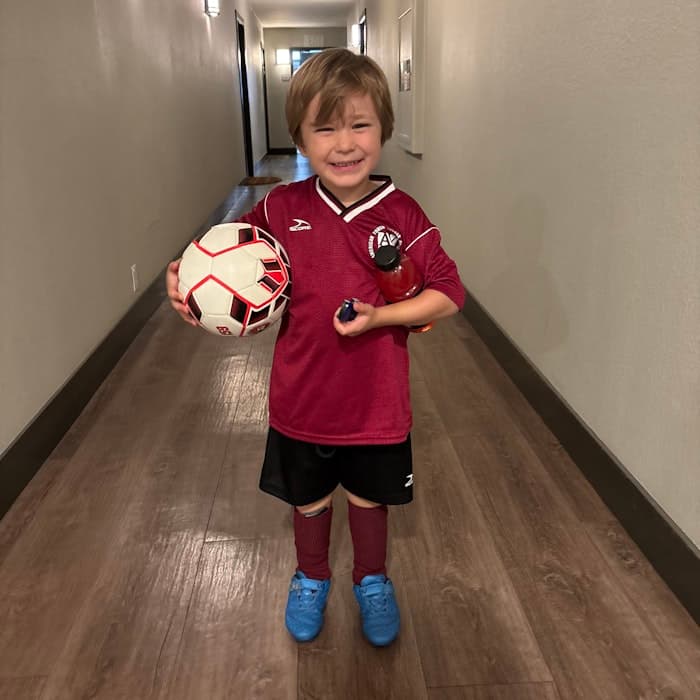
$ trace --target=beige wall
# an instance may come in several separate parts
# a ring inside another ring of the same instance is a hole
[[[313,46],[334,47],[347,45],[347,28],[319,27],[317,28],[264,28],[264,39],[266,58],[266,67],[268,102],[269,136],[270,148],[293,148],[294,145],[288,133],[284,109],[289,82],[282,79],[289,76],[289,67],[277,66],[275,62],[275,49],[282,48]]]
[[[0,384],[0,454],[12,442],[102,340],[138,297],[132,292],[130,266],[136,262],[143,290],[244,174],[240,101],[238,87],[234,4],[245,19],[248,40],[257,158],[265,154],[259,52],[261,29],[243,1],[223,0],[221,17],[211,20],[202,13],[202,3],[189,0],[152,0],[148,2],[51,3],[4,3],[0,4]]]
[[[697,149],[700,119],[700,5],[696,0],[554,3],[543,0],[432,0],[425,2],[427,38],[426,133],[423,159],[411,157],[389,142],[383,164],[407,190],[417,196],[443,231],[447,248],[458,262],[465,284],[580,417],[696,546],[700,544],[700,269],[698,246],[700,223],[700,157]],[[362,0],[348,18],[353,20],[367,6],[370,54],[380,61],[396,89],[397,18],[405,3],[394,0]]]

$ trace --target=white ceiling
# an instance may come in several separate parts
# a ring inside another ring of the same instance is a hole
[[[251,0],[250,5],[264,27],[295,27],[346,26],[348,13],[355,3],[350,0]]]

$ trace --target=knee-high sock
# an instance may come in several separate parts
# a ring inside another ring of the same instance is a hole
[[[319,580],[330,578],[331,574],[328,556],[332,515],[332,505],[318,515],[305,516],[294,508],[294,530],[298,564],[298,569],[308,578]]]
[[[354,584],[359,584],[365,576],[373,574],[386,574],[387,535],[388,519],[388,509],[386,505],[370,508],[357,507],[348,500],[348,515],[354,551],[354,563],[352,575]]]

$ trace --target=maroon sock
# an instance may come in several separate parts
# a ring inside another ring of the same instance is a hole
[[[294,508],[294,525],[295,543],[297,552],[298,568],[308,578],[319,580],[328,579],[331,575],[328,556],[332,515],[332,505],[320,514],[307,517]]]
[[[353,582],[358,585],[365,576],[377,574],[386,574],[387,534],[388,510],[386,505],[370,508],[357,507],[348,500],[348,516],[354,550],[354,564],[352,574]]]

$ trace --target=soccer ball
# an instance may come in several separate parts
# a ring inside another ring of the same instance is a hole
[[[204,329],[213,334],[223,336],[245,336],[260,332],[281,318],[287,307],[291,293],[291,269],[286,251],[274,237],[260,228],[244,223],[227,223],[214,226],[198,241],[193,241],[185,250],[179,267],[179,290],[192,315]]]

